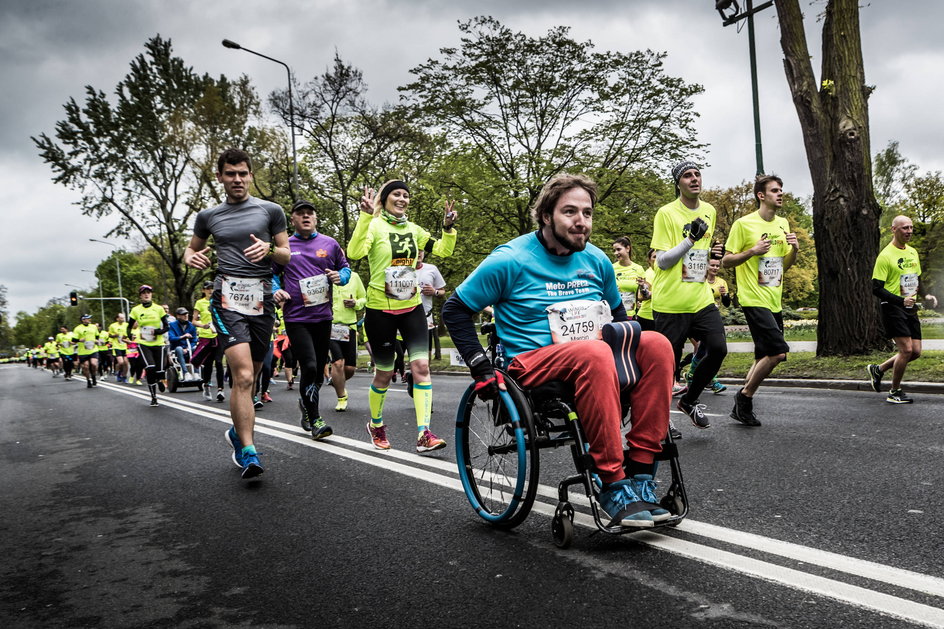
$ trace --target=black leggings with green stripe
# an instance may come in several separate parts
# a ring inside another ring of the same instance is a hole
[[[409,361],[429,358],[427,320],[422,306],[417,306],[408,312],[398,314],[367,308],[365,318],[365,328],[371,347],[374,362],[380,371],[394,371],[396,337],[399,330],[406,351],[409,355]]]

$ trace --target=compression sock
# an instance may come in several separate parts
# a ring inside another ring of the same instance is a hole
[[[432,382],[415,382],[413,385],[413,399],[416,415],[418,432],[421,433],[428,428],[430,420],[432,400]]]
[[[369,403],[371,419],[371,424],[375,426],[379,426],[383,425],[382,415],[385,398],[388,388],[378,389],[372,384],[369,391]]]

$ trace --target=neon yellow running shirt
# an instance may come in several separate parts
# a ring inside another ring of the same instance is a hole
[[[736,220],[733,224],[725,246],[726,251],[733,253],[741,253],[752,247],[761,239],[771,239],[771,248],[762,256],[752,256],[735,268],[739,302],[741,306],[768,308],[772,312],[781,312],[784,269],[784,260],[792,248],[786,241],[786,235],[789,231],[789,224],[786,218],[777,215],[770,221],[765,220],[757,210]]]
[[[656,264],[652,293],[652,307],[654,311],[666,313],[695,313],[713,303],[712,293],[706,282],[707,267],[716,221],[716,210],[712,205],[702,200],[696,210],[689,209],[677,199],[658,210],[654,220],[651,248],[660,251],[669,251],[681,243],[683,239],[688,237],[689,227],[694,219],[701,218],[708,224],[707,232],[675,265],[663,271]]]
[[[917,251],[911,246],[906,244],[903,250],[898,248],[890,241],[887,246],[881,251],[874,265],[872,278],[884,281],[884,287],[891,293],[902,297],[915,296],[918,291],[918,279],[922,273]]]
[[[425,248],[431,237],[430,233],[420,226],[408,221],[401,225],[394,225],[381,218],[361,212],[355,229],[348,244],[347,253],[349,259],[356,260],[367,257],[370,270],[370,278],[367,289],[367,308],[382,310],[406,310],[422,303],[415,271],[418,251]],[[458,233],[453,229],[442,232],[442,238],[436,241],[432,248],[432,253],[437,256],[448,257],[452,255]]]

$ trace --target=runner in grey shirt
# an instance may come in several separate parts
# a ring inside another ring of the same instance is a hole
[[[267,352],[274,319],[274,305],[271,288],[271,263],[287,264],[290,257],[285,215],[278,205],[251,197],[248,190],[252,182],[251,158],[239,149],[228,149],[219,157],[217,176],[226,193],[226,203],[198,213],[192,239],[184,254],[184,263],[201,271],[212,267],[206,240],[212,235],[217,252],[218,266],[210,308],[214,324],[218,331],[233,381],[233,391],[230,397],[230,409],[233,425],[224,436],[233,449],[232,457],[246,479],[257,476],[263,472],[253,441],[255,418],[252,397],[253,384]]]

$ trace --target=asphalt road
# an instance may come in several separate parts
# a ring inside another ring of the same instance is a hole
[[[20,365],[0,366],[0,615],[4,627],[832,627],[944,626],[944,548],[940,524],[944,510],[944,468],[941,464],[944,396],[915,394],[915,405],[893,407],[871,392],[763,388],[754,406],[764,426],[750,430],[726,418],[734,395],[708,396],[711,429],[699,430],[672,414],[685,436],[679,445],[692,512],[677,530],[612,537],[594,532],[579,512],[575,544],[566,551],[553,546],[549,526],[555,500],[542,497],[525,524],[510,533],[492,529],[473,514],[455,475],[452,420],[465,377],[436,377],[434,428],[451,446],[425,458],[414,454],[412,407],[402,385],[393,385],[385,413],[394,452],[381,453],[371,448],[366,436],[368,376],[358,374],[349,384],[351,403],[348,413],[323,412],[336,434],[326,442],[312,442],[297,425],[294,393],[273,382],[274,402],[262,409],[256,436],[267,472],[255,482],[241,481],[222,436],[228,424],[227,405],[203,401],[196,389],[161,396],[162,407],[149,409],[144,388],[103,382],[96,390]],[[551,496],[558,480],[573,469],[567,451],[542,453],[541,481]],[[329,389],[323,408],[333,409],[334,395]]]

